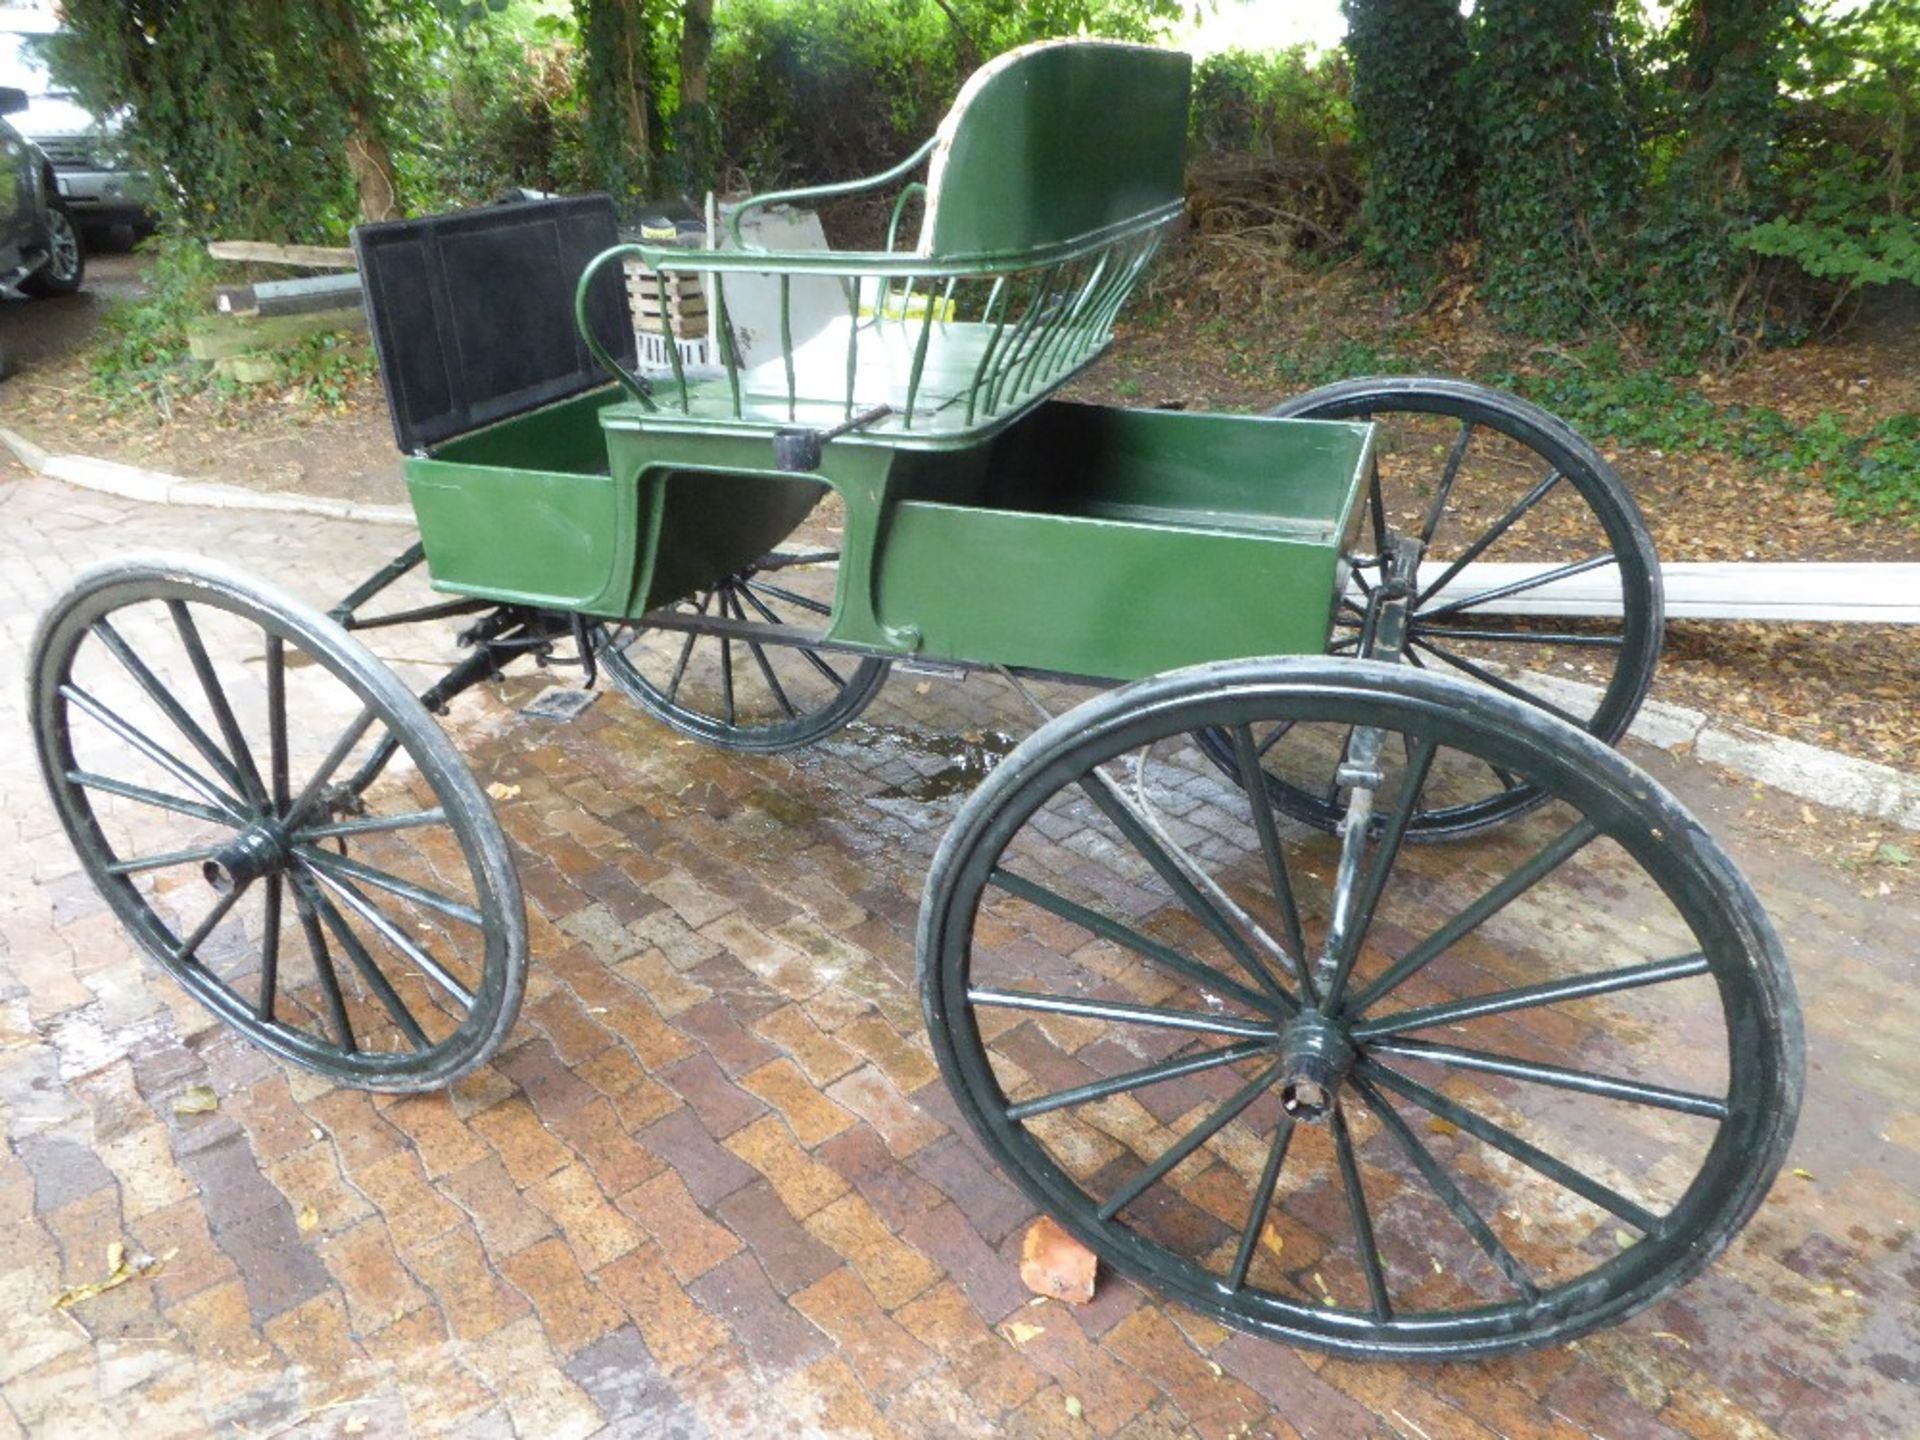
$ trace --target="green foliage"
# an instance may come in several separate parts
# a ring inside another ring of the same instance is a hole
[[[1363,236],[1368,254],[1401,284],[1418,285],[1433,277],[1443,252],[1467,233],[1472,173],[1478,149],[1473,128],[1467,33],[1456,0],[1343,0],[1349,23],[1348,52],[1353,59],[1352,106],[1366,174],[1366,192],[1362,210]]]
[[[1593,0],[1483,0],[1474,13],[1474,81],[1480,140],[1477,205],[1483,295],[1494,311],[1525,334],[1577,335],[1605,311],[1626,275],[1622,239],[1635,192],[1634,141],[1613,52],[1610,7]]]
[[[1351,82],[1343,51],[1316,53],[1303,46],[1263,53],[1232,49],[1205,57],[1194,69],[1191,117],[1191,141],[1200,150],[1283,160],[1301,166],[1346,168],[1354,127]]]
[[[1864,7],[1797,28],[1784,58],[1790,67],[1793,102],[1785,114],[1776,211],[1733,238],[1739,247],[1756,255],[1784,259],[1832,289],[1836,304],[1859,286],[1903,281],[1920,284],[1920,61],[1920,0],[1876,0]]]
[[[1799,425],[1773,408],[1722,403],[1709,398],[1680,374],[1632,364],[1613,346],[1598,345],[1550,359],[1545,365],[1496,372],[1489,380],[1543,405],[1592,441],[1642,447],[1672,453],[1715,452],[1753,463],[1789,481],[1821,483],[1833,497],[1837,512],[1854,519],[1894,518],[1920,527],[1920,414],[1899,414],[1862,426],[1835,412],[1824,412]]]
[[[155,256],[147,268],[147,292],[138,299],[109,308],[89,359],[92,389],[116,407],[131,404],[150,406],[164,413],[174,397],[200,390],[206,386],[208,369],[188,355],[188,327],[209,312],[219,268],[195,239],[162,236],[143,252]]]

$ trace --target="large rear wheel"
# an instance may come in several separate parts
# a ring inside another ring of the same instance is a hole
[[[1409,609],[1403,660],[1409,665],[1467,679],[1535,705],[1610,744],[1623,737],[1650,686],[1663,637],[1661,576],[1647,527],[1628,490],[1605,459],[1561,421],[1526,401],[1470,382],[1423,377],[1386,377],[1337,382],[1289,400],[1267,413],[1279,418],[1369,420],[1378,427],[1376,456],[1350,592],[1337,615],[1330,653],[1357,654],[1390,533],[1417,538],[1423,549]],[[1409,828],[1415,839],[1450,838],[1510,819],[1541,800],[1509,773],[1481,765],[1434,788]],[[1325,830],[1338,823],[1346,804],[1337,774],[1311,766],[1283,732],[1263,731],[1255,736],[1275,802],[1290,817]],[[1208,749],[1224,767],[1232,763],[1228,741],[1215,735]]]

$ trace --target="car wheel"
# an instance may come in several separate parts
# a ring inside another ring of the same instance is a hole
[[[42,298],[75,293],[83,283],[85,269],[85,257],[78,229],[69,211],[60,203],[50,203],[48,211],[48,262],[20,284],[26,294]]]

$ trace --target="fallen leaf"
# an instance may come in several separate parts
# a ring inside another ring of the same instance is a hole
[[[1458,1127],[1451,1122],[1443,1118],[1435,1116],[1428,1119],[1426,1127],[1430,1133],[1441,1135],[1452,1135],[1458,1133]]]
[[[341,1427],[344,1434],[355,1435],[363,1433],[367,1427],[367,1422],[364,1416],[357,1414],[348,1418]]]
[[[117,1241],[109,1249],[109,1258],[114,1262],[109,1273],[104,1279],[63,1290],[52,1302],[52,1308],[65,1310],[159,1268],[165,1262],[150,1256],[142,1256],[129,1263],[125,1256],[124,1246]]]
[[[207,1085],[196,1085],[187,1088],[174,1099],[172,1108],[175,1114],[186,1115],[212,1113],[218,1109],[219,1101],[215,1092]]]
[[[521,793],[521,787],[517,785],[499,781],[488,783],[486,789],[487,793],[492,799],[505,801],[516,797]]]
[[[301,1233],[308,1233],[318,1227],[319,1219],[317,1211],[311,1204],[302,1208],[297,1217],[297,1226]]]
[[[1691,1351],[1691,1343],[1682,1336],[1674,1332],[1666,1331],[1656,1331],[1652,1333],[1653,1338],[1669,1340]]]
[[[1007,1332],[1010,1339],[1017,1345],[1025,1345],[1045,1332],[1045,1327],[1018,1322],[1008,1324]]]
[[[1082,1418],[1084,1414],[1084,1405],[1077,1396],[1069,1395],[1065,1397],[1064,1406],[1067,1414],[1072,1418],[1077,1420]]]
[[[1874,855],[1876,863],[1886,864],[1905,867],[1913,862],[1912,854],[1902,846],[1894,842],[1888,841],[1879,845]]]
[[[1637,1242],[1636,1237],[1622,1229],[1615,1229],[1613,1233],[1616,1244],[1621,1250],[1631,1249]]]
[[[1804,1180],[1812,1181],[1815,1178],[1812,1173],[1804,1168],[1796,1167],[1790,1172],[1795,1176]]]

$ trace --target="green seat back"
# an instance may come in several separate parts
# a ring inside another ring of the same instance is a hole
[[[928,175],[928,207],[920,252],[943,260],[1012,256],[1137,221],[1182,199],[1191,61],[1186,54],[1137,45],[1099,41],[1050,41],[1015,49],[984,66],[970,78],[941,127]]]

